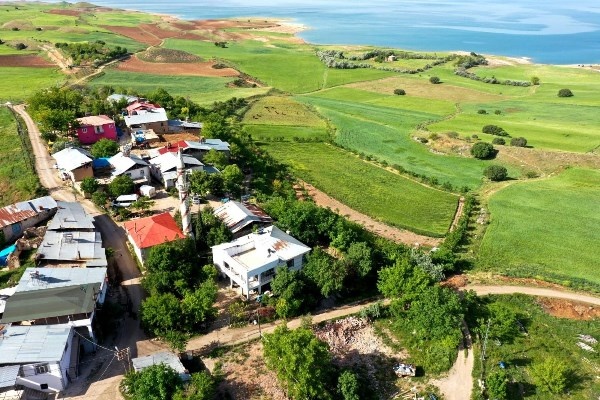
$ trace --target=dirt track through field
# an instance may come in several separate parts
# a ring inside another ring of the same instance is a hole
[[[359,224],[369,231],[398,243],[402,243],[412,246],[418,245],[432,247],[438,246],[442,242],[442,238],[434,238],[421,235],[405,230],[389,226],[355,210],[336,200],[306,182],[302,182],[308,193],[314,200],[317,205],[324,207],[328,207],[338,214],[346,217],[350,220]]]

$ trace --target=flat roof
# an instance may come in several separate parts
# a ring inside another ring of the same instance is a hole
[[[102,284],[105,280],[107,275],[107,267],[100,267],[98,268],[27,268],[24,272],[16,288],[16,292],[34,291],[60,287],[64,287],[94,283]]]
[[[180,374],[187,374],[187,371],[181,362],[178,356],[170,352],[162,351],[146,356],[135,358],[131,360],[134,371],[138,372],[144,369],[153,365],[164,364],[170,367],[174,370]]]
[[[107,266],[106,254],[105,250],[102,246],[102,240],[99,232],[77,231],[47,231],[45,236],[37,251],[36,259],[40,261],[46,260],[53,261],[59,261],[79,263],[84,263],[88,266],[103,267]]]
[[[71,326],[67,324],[62,324],[58,325],[13,326],[6,327],[6,331],[0,340],[0,364],[24,364],[42,362],[60,361],[62,357],[70,335],[71,330]]]
[[[9,366],[0,367],[0,388],[6,388],[15,386],[18,375],[20,369],[20,365],[13,365]]]
[[[77,202],[71,202],[57,201],[57,211],[55,215],[48,225],[47,229],[50,231],[61,230],[74,230],[78,229],[93,230],[95,229],[92,217],[88,215],[81,204]]]
[[[111,118],[106,115],[98,115],[94,116],[90,116],[79,118],[77,120],[81,125],[82,126],[102,126],[106,124],[114,124],[114,122]]]

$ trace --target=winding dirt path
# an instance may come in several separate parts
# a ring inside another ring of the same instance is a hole
[[[429,237],[417,234],[410,231],[389,226],[355,210],[336,200],[308,183],[300,181],[302,185],[318,206],[328,207],[338,214],[346,217],[350,220],[359,224],[369,231],[398,243],[406,244],[412,246],[421,245],[432,247],[438,246],[443,239]]]

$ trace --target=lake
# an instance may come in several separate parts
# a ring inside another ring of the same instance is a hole
[[[186,19],[202,19],[259,16],[291,19],[310,28],[299,35],[307,41],[320,44],[367,44],[413,50],[444,51],[462,50],[517,57],[527,57],[538,63],[567,64],[591,64],[600,62],[600,2],[596,0],[579,0],[575,2],[551,0],[541,2],[537,0],[471,1],[447,0],[422,1],[416,0],[375,0],[365,1],[347,0],[305,1],[287,0],[268,1],[262,0],[221,0],[217,2],[204,0],[142,1],[96,0],[95,4],[106,6],[170,14]]]

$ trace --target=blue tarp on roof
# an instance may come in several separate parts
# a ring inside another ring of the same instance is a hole
[[[93,169],[109,167],[110,166],[109,159],[110,158],[97,158],[92,161],[92,165]]]
[[[4,266],[5,265],[6,265],[8,257],[16,250],[16,245],[12,245],[0,251],[0,265]]]

